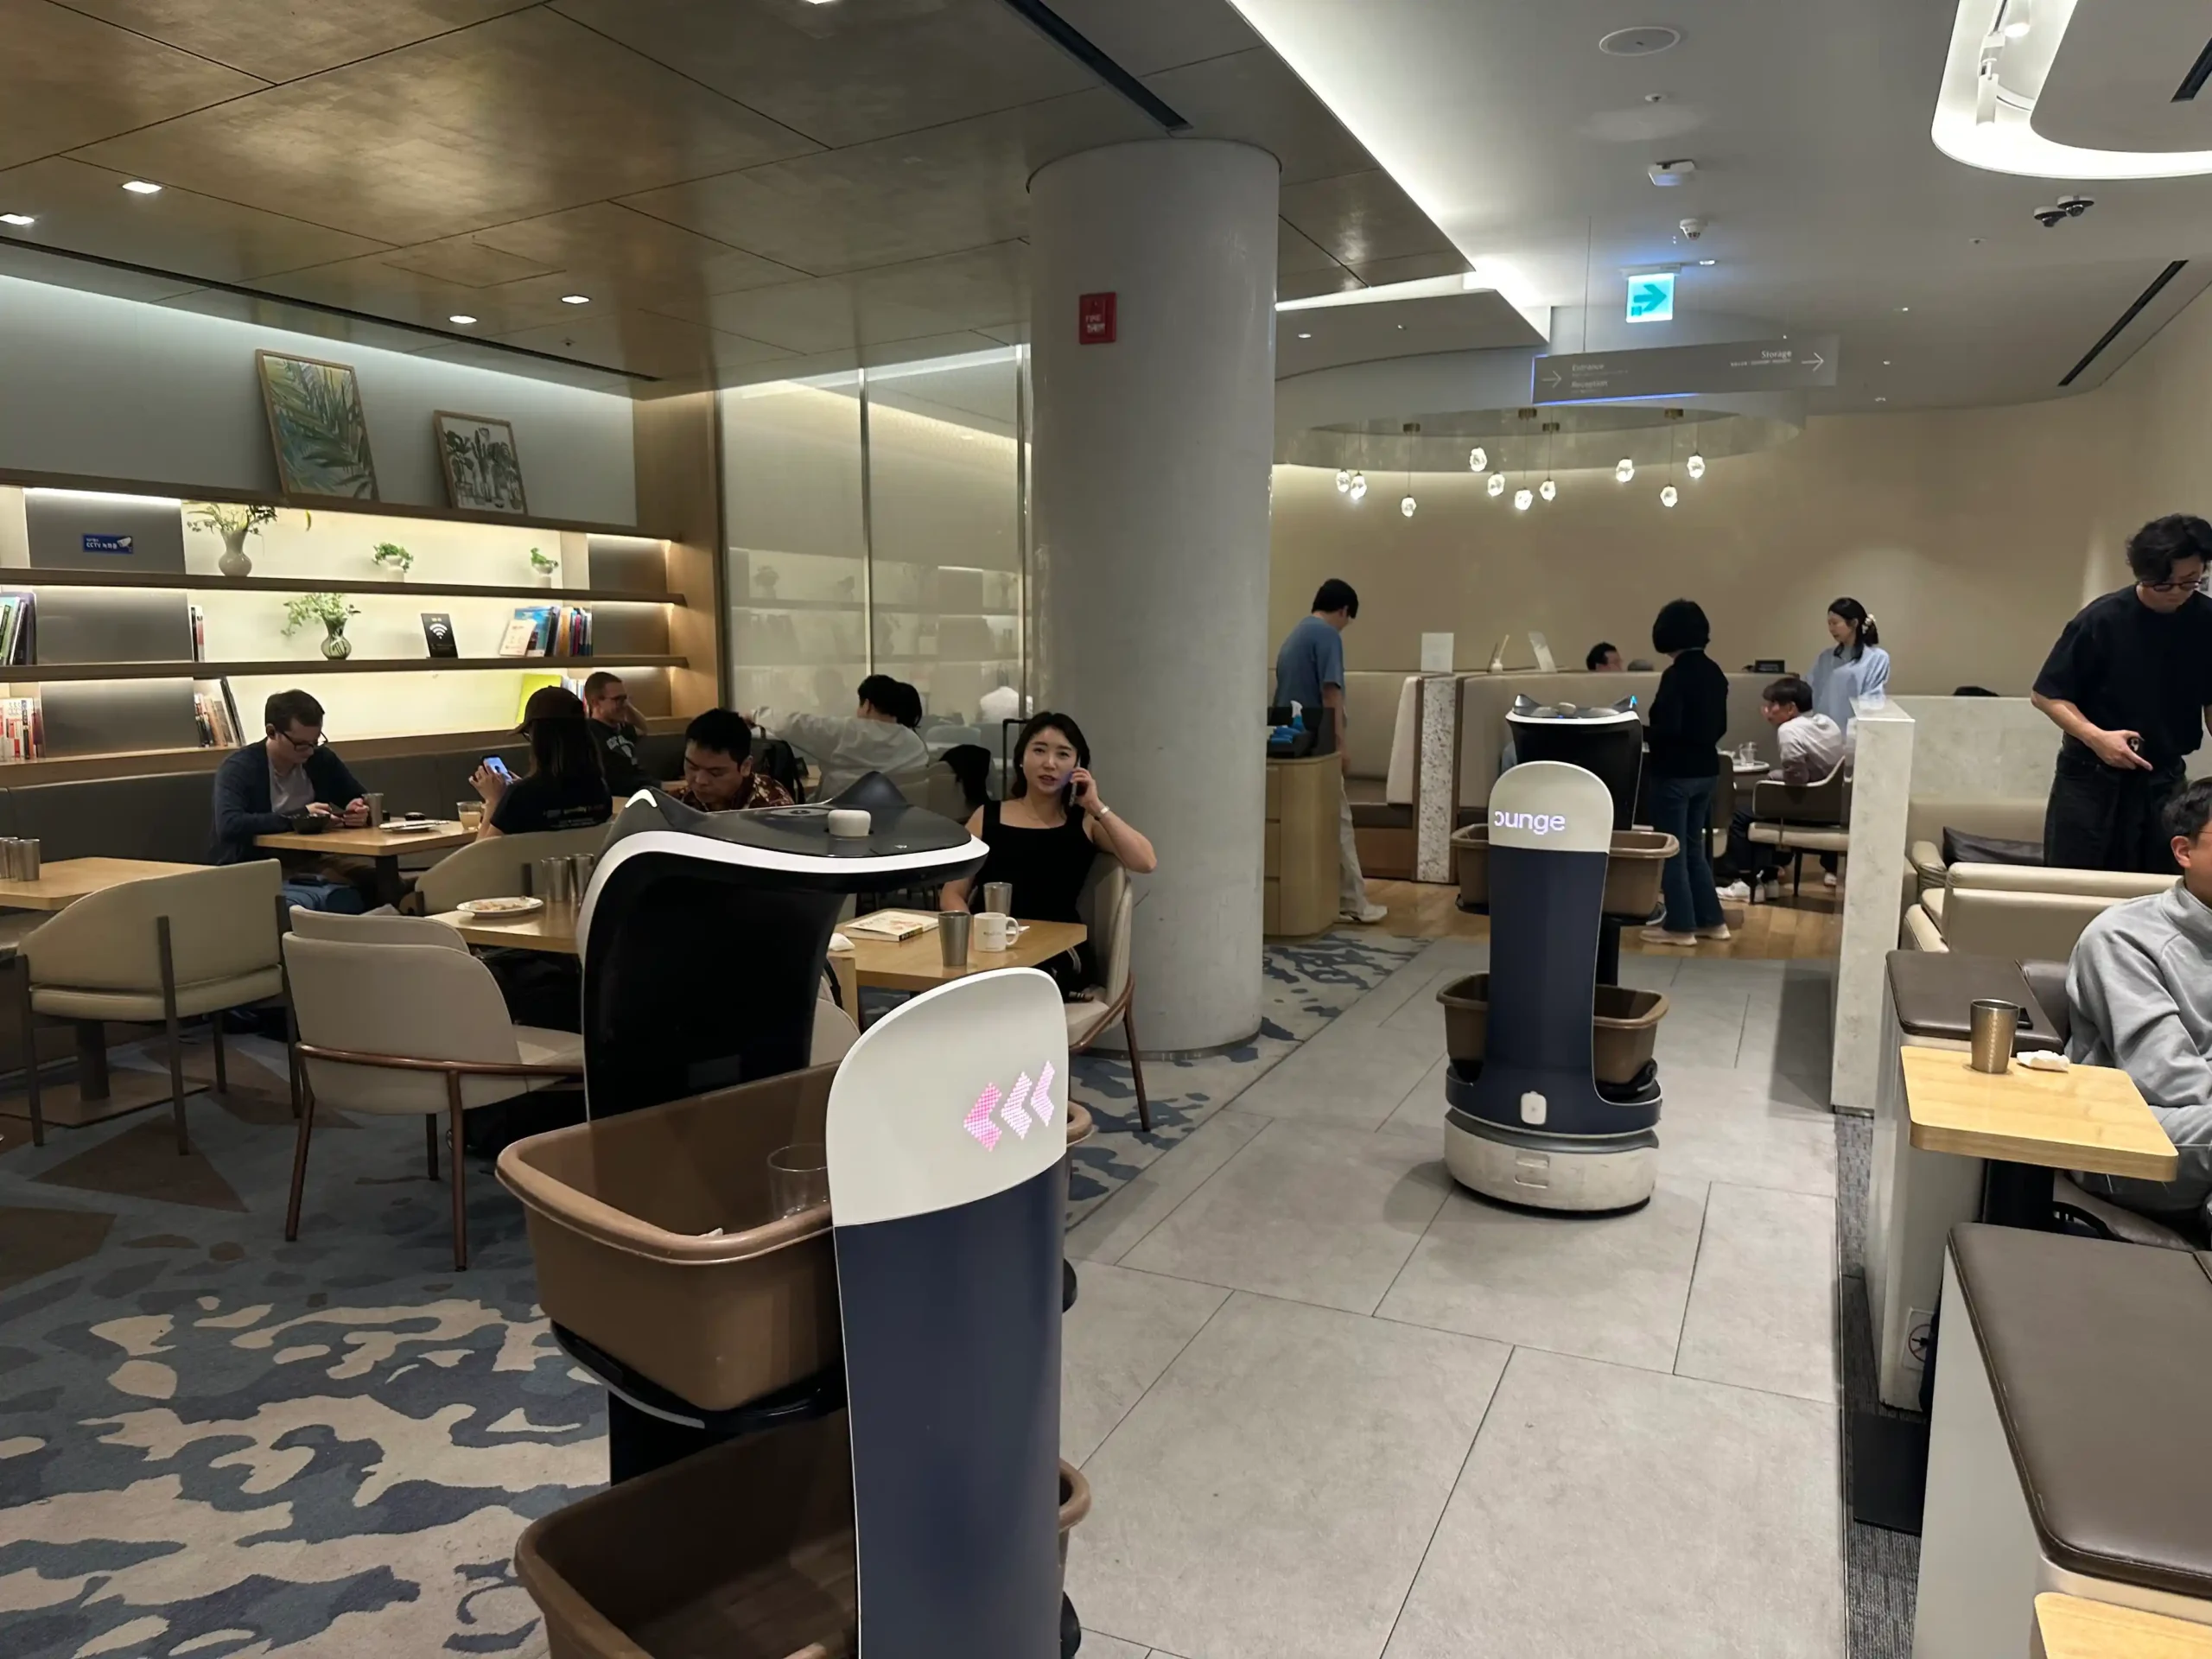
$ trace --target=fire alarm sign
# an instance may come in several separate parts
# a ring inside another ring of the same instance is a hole
[[[1113,292],[1086,294],[1081,297],[1079,307],[1079,341],[1083,344],[1114,343],[1117,338],[1116,294]]]

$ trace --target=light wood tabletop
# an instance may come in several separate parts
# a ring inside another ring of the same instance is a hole
[[[536,911],[512,918],[482,917],[459,911],[439,913],[430,918],[457,930],[467,943],[474,946],[512,948],[559,955],[576,955],[576,906],[572,903],[550,903]]]
[[[1978,1073],[1968,1065],[1967,1052],[1906,1045],[1900,1049],[1913,1147],[1924,1150],[2157,1181],[2171,1180],[2178,1173],[2176,1149],[2126,1072],[2114,1068],[2075,1065],[2063,1072],[2037,1071],[2015,1063],[2005,1074]]]
[[[315,853],[327,855],[395,860],[411,852],[454,849],[476,840],[477,835],[454,820],[433,820],[427,830],[410,831],[380,829],[337,827],[318,833],[279,832],[256,837],[255,845],[274,850]]]
[[[86,857],[41,863],[41,875],[35,880],[0,880],[0,908],[57,912],[91,893],[139,880],[192,873],[211,868],[204,865],[105,857]]]
[[[2037,1594],[2035,1605],[2042,1659],[2212,1659],[2212,1625],[2179,1620],[2133,1609],[2053,1592]]]
[[[1036,967],[1084,942],[1088,931],[1081,923],[1029,922],[1010,949],[998,952],[984,951],[971,942],[967,964],[948,969],[942,961],[940,941],[935,929],[897,944],[851,935],[854,963],[858,982],[863,987],[913,991],[925,990],[975,973],[1010,967]]]

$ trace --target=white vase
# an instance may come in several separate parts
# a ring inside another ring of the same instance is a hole
[[[219,569],[224,575],[233,579],[243,578],[251,574],[252,566],[245,550],[246,540],[251,531],[249,527],[220,529],[225,550],[219,562]]]

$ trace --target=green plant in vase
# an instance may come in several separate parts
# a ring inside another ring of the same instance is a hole
[[[283,632],[288,638],[312,622],[321,622],[327,632],[320,648],[324,658],[334,661],[349,658],[353,647],[344,631],[348,618],[360,612],[342,595],[332,593],[312,593],[296,596],[286,603],[286,623]]]
[[[529,562],[540,583],[550,585],[558,569],[557,562],[542,552],[539,548],[533,546],[529,552]]]
[[[186,522],[201,529],[213,531],[221,537],[225,550],[219,562],[219,569],[225,576],[238,579],[251,575],[252,566],[245,550],[246,539],[278,518],[276,508],[263,504],[195,503],[186,509]],[[305,514],[308,528],[312,528],[312,514]]]
[[[411,552],[403,545],[389,542],[377,543],[372,552],[372,560],[381,569],[396,572],[398,581],[405,580],[415,559]]]

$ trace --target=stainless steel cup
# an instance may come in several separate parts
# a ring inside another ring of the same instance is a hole
[[[573,899],[572,873],[569,860],[563,855],[536,860],[536,895],[550,905],[566,903]]]
[[[969,963],[972,918],[968,912],[950,912],[940,914],[938,925],[942,963],[948,968],[965,967]]]
[[[25,849],[23,843],[15,837],[0,838],[0,875],[10,880],[24,880],[22,874]]]
[[[1010,882],[995,881],[984,884],[982,911],[1013,915],[1012,886]]]
[[[1974,1000],[1970,1009],[1970,1067],[1975,1071],[1990,1074],[2003,1074],[2009,1070],[2018,1027],[2024,1011],[2018,1005],[1998,999]]]
[[[363,798],[367,809],[367,828],[377,829],[383,827],[385,820],[385,796],[382,792],[372,791],[365,794]]]
[[[569,855],[566,861],[569,868],[570,897],[579,904],[588,889],[595,860],[594,855],[578,854]]]
[[[40,879],[41,865],[41,842],[36,838],[20,841],[20,858],[25,880],[35,880]]]

